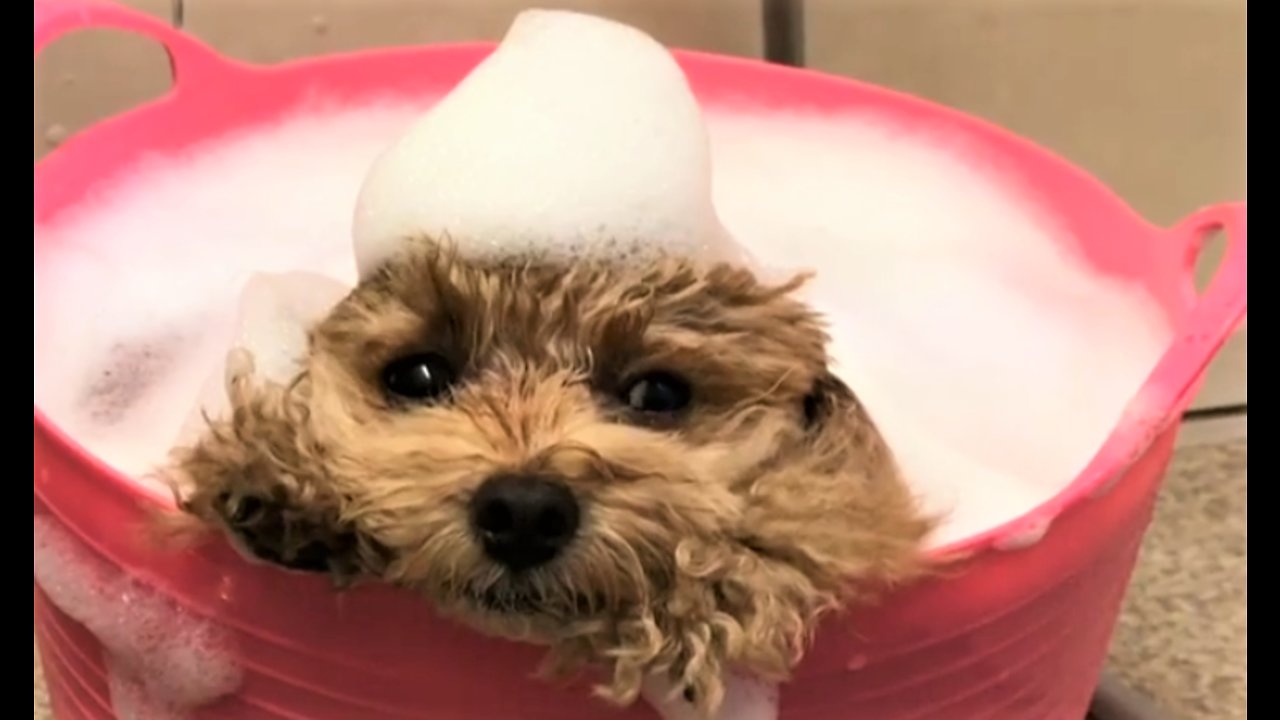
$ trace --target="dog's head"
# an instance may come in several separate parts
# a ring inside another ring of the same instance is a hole
[[[824,329],[812,310],[792,296],[800,281],[770,287],[743,269],[668,261],[637,268],[590,262],[574,266],[469,262],[428,243],[364,282],[313,331],[307,371],[290,388],[257,388],[245,377],[233,384],[236,413],[179,458],[190,488],[183,499],[188,510],[227,525],[257,555],[288,566],[357,567],[423,593],[446,612],[488,632],[551,644],[564,658],[605,656],[613,662],[612,696],[633,698],[644,672],[665,670],[714,703],[721,664],[740,663],[765,676],[782,676],[795,662],[818,614],[845,600],[860,580],[891,580],[910,573],[928,523],[919,516],[879,435],[851,392],[828,371]]]

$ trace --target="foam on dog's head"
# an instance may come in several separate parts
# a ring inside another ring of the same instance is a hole
[[[711,168],[706,128],[698,105],[679,66],[662,46],[639,30],[615,22],[572,12],[532,10],[519,14],[499,47],[374,164],[361,189],[354,225],[355,252],[360,275],[365,278],[416,237],[448,238],[469,256],[638,259],[666,253],[699,259],[745,261],[743,251],[729,238],[718,219],[711,199]]]

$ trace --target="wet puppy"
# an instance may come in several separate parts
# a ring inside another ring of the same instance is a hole
[[[222,527],[245,552],[283,566],[329,572],[340,579],[373,575],[420,593],[445,613],[485,633],[549,645],[549,667],[565,670],[589,664],[608,669],[599,693],[618,703],[632,702],[651,673],[663,678],[706,714],[719,707],[729,670],[781,681],[798,661],[821,615],[866,598],[871,588],[911,578],[921,571],[920,545],[929,530],[875,426],[850,390],[828,371],[827,338],[817,315],[793,296],[803,280],[770,287],[744,269],[667,260],[636,267],[607,263],[486,262],[462,258],[446,247],[422,240],[355,289],[312,331],[305,371],[286,387],[254,381],[251,358],[234,354],[228,378],[234,411],[176,457],[174,476],[182,509],[206,523]]]

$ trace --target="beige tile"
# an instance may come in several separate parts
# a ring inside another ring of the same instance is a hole
[[[759,55],[760,13],[756,0],[556,0],[532,3],[522,0],[256,0],[185,0],[185,28],[226,54],[251,61],[274,62],[304,56],[382,46],[500,38],[516,12],[530,6],[567,8],[599,13],[639,26],[669,45],[729,54]],[[44,52],[35,64],[35,155],[37,159],[70,134],[94,122],[164,93],[170,81],[165,52],[144,38],[116,31],[88,30],[62,38]],[[133,0],[127,4],[167,20],[171,17],[171,0]]]
[[[186,0],[187,27],[223,52],[236,57],[257,62],[273,62],[309,55],[372,47],[434,42],[499,39],[517,12],[528,7],[553,7],[592,12],[637,25],[668,45],[741,55],[759,54],[759,10],[757,0],[548,0],[540,3],[523,0],[278,0],[269,3],[258,0]]]
[[[69,34],[56,41],[35,60],[34,119],[35,155],[37,159],[71,134],[93,123],[161,95],[171,85],[167,54],[160,46],[141,36],[114,30],[87,30]],[[170,13],[170,0],[132,0],[124,4],[168,20]]]
[[[1153,221],[1169,224],[1199,205],[1246,196],[1246,65],[1247,15],[1244,1],[1195,4],[1155,2],[1073,3],[974,1],[851,2],[816,0],[807,9],[810,65],[918,94],[992,120],[1057,151],[1096,174]]]
[[[808,58],[812,66],[917,94],[991,120],[1051,148],[1095,174],[1153,222],[1169,224],[1202,205],[1247,197],[1247,6],[1245,0],[861,0],[813,0],[807,6]],[[1247,399],[1247,336],[1241,334],[1227,347],[1211,371],[1196,407],[1240,403]],[[1204,263],[1200,276],[1205,280],[1213,263]]]
[[[1185,420],[1182,424],[1177,440],[1177,447],[1180,449],[1226,442],[1247,441],[1247,411],[1218,417]]]

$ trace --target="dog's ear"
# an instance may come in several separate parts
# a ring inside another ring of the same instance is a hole
[[[853,391],[829,371],[815,378],[799,409],[804,428],[765,471],[755,478],[740,519],[718,595],[719,612],[733,618],[741,629],[734,659],[765,677],[776,677],[797,660],[821,616],[844,606],[872,599],[886,586],[918,577],[924,569],[920,546],[934,522],[921,513],[876,425]]]
[[[222,529],[242,553],[263,562],[296,571],[328,573],[341,583],[357,575],[359,549],[357,535],[341,521],[341,504],[325,480],[324,450],[310,437],[304,385],[253,384],[248,377],[235,376],[230,383],[232,410],[227,417],[213,421],[191,446],[175,451],[168,475],[180,510],[211,528]]]

